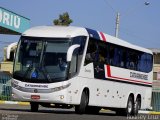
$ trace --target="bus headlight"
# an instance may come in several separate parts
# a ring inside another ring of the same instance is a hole
[[[52,92],[54,92],[62,90],[70,86],[71,84],[70,82],[69,84],[57,87],[51,89]]]
[[[16,89],[21,90],[22,90],[22,87],[17,84],[16,84],[13,82],[11,82],[11,86]]]

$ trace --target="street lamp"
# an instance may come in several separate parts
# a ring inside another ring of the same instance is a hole
[[[119,30],[120,17],[120,13],[118,12],[117,11],[116,22],[115,34],[116,35],[114,36],[118,38]],[[147,6],[151,3],[148,2],[143,3]]]
[[[145,2],[145,5],[149,5],[150,3],[149,2]]]

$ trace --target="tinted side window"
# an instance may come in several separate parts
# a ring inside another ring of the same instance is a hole
[[[99,41],[98,44],[99,57],[99,61],[98,62],[105,64],[109,64],[109,51],[108,46],[106,42]]]
[[[138,68],[139,71],[146,72],[150,72],[152,70],[153,64],[153,56],[150,54],[144,53],[140,53],[142,54],[139,54]]]
[[[153,63],[153,56],[150,54],[146,53],[136,50],[129,48],[128,48],[121,46],[110,43],[103,42],[99,40],[93,39],[92,38],[89,40],[88,47],[85,60],[85,65],[90,63],[92,62],[96,62],[104,64],[109,64],[109,65],[118,67],[127,69],[143,72],[149,73],[148,72],[152,71]]]
[[[99,55],[98,50],[98,46],[96,41],[92,39],[90,39],[88,45],[85,59],[85,64],[83,65],[86,65],[92,62],[97,62],[99,58],[99,57],[98,53]]]
[[[82,55],[83,53],[86,41],[86,37],[84,36],[79,36],[74,38],[73,39],[72,45],[73,44],[79,44],[80,46],[79,51],[79,55]]]

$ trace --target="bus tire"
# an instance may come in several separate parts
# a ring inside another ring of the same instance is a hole
[[[39,107],[39,104],[35,102],[30,102],[31,112],[37,112]]]
[[[128,116],[133,115],[134,107],[134,101],[132,96],[129,96],[127,103],[127,104],[126,108],[121,108],[114,110],[116,111],[116,115],[121,116]]]
[[[134,107],[134,101],[132,96],[129,96],[126,109],[125,115],[133,115]]]
[[[88,95],[87,91],[83,91],[82,94],[81,98],[80,105],[76,105],[75,108],[75,112],[79,114],[84,114],[88,105],[89,98]]]
[[[138,115],[138,111],[140,110],[141,106],[141,102],[140,98],[137,98],[134,104],[133,115],[136,116]]]

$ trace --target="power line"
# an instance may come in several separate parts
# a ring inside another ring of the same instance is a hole
[[[123,18],[129,15],[134,14],[132,13],[138,10],[138,7],[139,9],[141,5],[142,7],[142,4],[138,4],[138,5],[135,6],[137,7],[132,7],[131,9],[127,10],[127,12],[126,13],[121,15],[122,17],[123,15]]]
[[[114,7],[107,1],[109,0],[104,0],[105,3],[111,8],[114,13],[118,12],[114,9]]]

